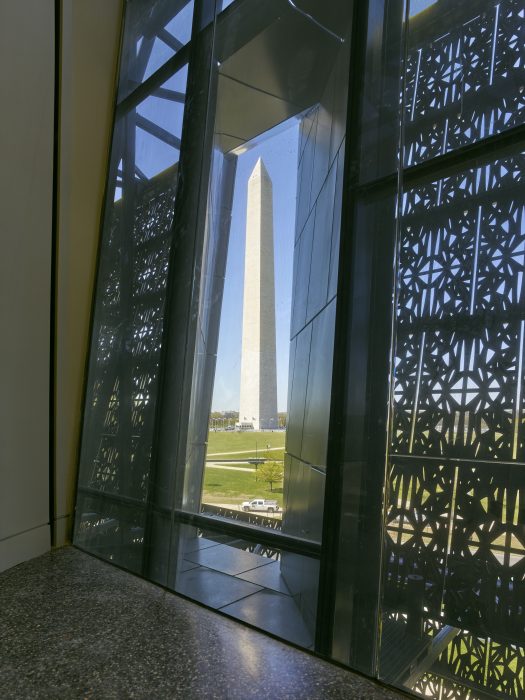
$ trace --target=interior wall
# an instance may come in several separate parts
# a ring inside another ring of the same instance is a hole
[[[50,547],[49,504],[49,367],[52,219],[54,93],[54,0],[7,0],[0,3],[0,97],[1,111],[0,148],[2,163],[0,170],[0,198],[2,253],[0,257],[0,324],[2,340],[0,344],[0,519],[0,571],[44,552]]]
[[[62,30],[59,213],[57,280],[56,358],[56,426],[55,519],[55,544],[60,545],[70,540],[74,504],[78,445],[81,420],[81,407],[96,259],[115,96],[115,86],[123,0],[62,0]]]
[[[0,174],[2,253],[0,261],[0,320],[4,342],[0,346],[0,543],[0,571],[44,552],[50,548],[50,474],[49,453],[51,264],[53,228],[53,163],[55,71],[55,0],[15,0],[0,4],[0,58],[4,67],[0,79],[2,168]],[[98,235],[114,99],[115,73],[119,46],[122,0],[62,1],[62,36],[59,198],[57,243],[56,338],[56,463],[54,505],[56,520],[56,545],[68,540],[73,507],[80,411]]]

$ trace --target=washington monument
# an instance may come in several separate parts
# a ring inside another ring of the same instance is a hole
[[[245,428],[252,427],[257,430],[278,428],[277,405],[276,357],[275,302],[273,226],[273,202],[272,183],[263,161],[259,158],[248,180],[245,263],[244,282],[239,425]]]

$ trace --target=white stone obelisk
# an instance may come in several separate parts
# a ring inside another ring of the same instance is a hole
[[[244,290],[239,423],[245,427],[251,423],[255,430],[273,429],[278,427],[277,406],[275,304],[273,224],[273,200],[272,183],[263,161],[259,158],[248,180]]]

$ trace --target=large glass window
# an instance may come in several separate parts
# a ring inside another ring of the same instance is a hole
[[[434,698],[523,698],[525,666],[525,202],[523,197],[525,8],[524,0],[372,0],[365,2],[298,0],[186,2],[139,0],[128,3],[100,254],[81,451],[75,538],[77,545],[210,606],[416,694]]]
[[[263,11],[246,2],[233,5],[216,20],[214,104],[209,113],[213,152],[207,184],[207,204],[196,333],[183,488],[179,491],[181,510],[270,530],[278,540],[279,535],[321,545],[334,341],[337,274],[345,135],[350,17],[345,3],[335,3],[328,10],[317,6],[312,14],[300,5],[272,2]],[[284,549],[278,565],[283,584],[293,590],[294,604],[307,625],[312,643],[315,633],[319,564],[312,559],[304,561],[292,547]]]
[[[150,471],[168,269],[178,174],[188,66],[181,60],[173,64],[170,76],[152,83],[145,95],[134,93],[116,111],[98,270],[78,484],[76,543],[135,571],[142,571],[144,536],[146,521],[145,508],[151,488]],[[131,58],[122,57],[120,87],[127,90]],[[128,13],[126,32],[128,41],[136,26]],[[133,3],[131,14],[140,6],[144,12],[147,4]],[[154,14],[161,11],[161,3],[155,3]],[[138,54],[132,69],[139,70]],[[152,15],[150,28],[158,27]],[[167,15],[163,7],[162,22]]]
[[[523,509],[524,337],[523,280],[525,261],[522,177],[524,137],[522,107],[525,7],[522,2],[437,2],[387,3],[373,3],[367,38],[361,136],[351,192],[355,231],[348,245],[357,264],[349,288],[350,309],[346,409],[348,417],[343,437],[341,541],[335,609],[339,612],[333,638],[333,654],[391,683],[430,698],[522,697],[523,693],[523,565],[525,554]],[[392,343],[381,338],[391,323],[393,327]],[[394,268],[384,270],[385,253]],[[402,96],[392,111],[395,93]],[[393,299],[390,315],[384,306]]]
[[[218,345],[206,458],[206,467],[202,498],[203,508],[208,512],[239,511],[252,514],[250,520],[264,524],[269,516],[281,521],[283,505],[284,454],[286,430],[295,212],[290,205],[296,198],[298,130],[299,120],[293,119],[246,144],[236,157],[237,163]],[[268,504],[248,503],[262,499]]]
[[[218,3],[213,22],[205,4],[182,3],[132,2],[127,9],[106,215],[102,239],[77,506],[76,544],[182,592],[305,646],[314,647],[334,343],[349,54],[350,8],[342,1],[325,8],[274,0],[266,5],[246,0],[232,4]]]

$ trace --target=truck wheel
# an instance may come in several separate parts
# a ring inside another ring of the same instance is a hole
[[[249,510],[249,508],[247,507],[243,507],[243,511],[248,512]]]
[[[268,512],[272,514],[274,513],[274,509],[273,508],[269,508],[268,511]]]

